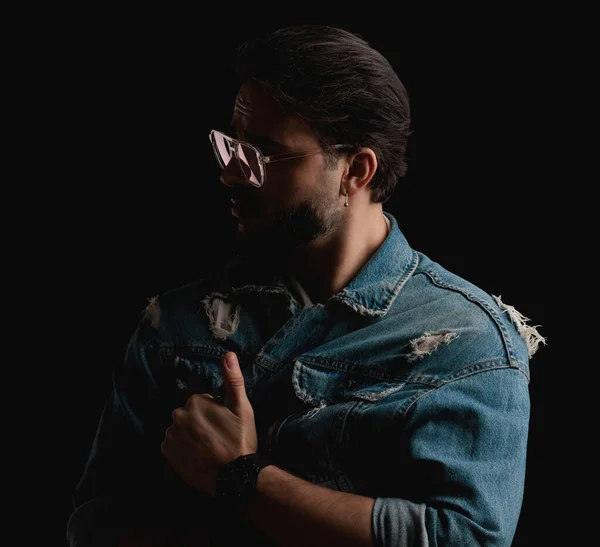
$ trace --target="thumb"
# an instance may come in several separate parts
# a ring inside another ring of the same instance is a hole
[[[248,406],[252,412],[252,408],[246,393],[244,379],[237,356],[234,352],[227,352],[222,359],[222,365],[224,384],[226,396],[230,410],[240,418],[247,412]]]

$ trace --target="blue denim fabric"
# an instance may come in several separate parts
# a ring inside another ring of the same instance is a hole
[[[190,393],[209,393],[226,402],[219,360],[228,350],[237,352],[245,378],[246,389],[255,412],[260,451],[270,451],[280,468],[323,487],[375,498],[372,525],[376,545],[510,546],[515,531],[523,497],[529,416],[529,351],[517,327],[495,298],[410,247],[392,214],[385,212],[392,225],[387,239],[354,279],[326,302],[303,306],[289,278],[268,272],[240,257],[201,280],[162,295],[151,303],[131,340],[124,362],[115,368],[115,388],[104,411],[85,472],[74,493],[75,511],[68,525],[73,545],[87,545],[85,538],[95,526],[109,535],[129,525],[148,524],[182,529],[192,525],[222,539],[216,545],[235,544],[234,534],[253,536],[259,545],[270,544],[258,535],[254,536],[243,520],[221,526],[219,510],[207,498],[184,485],[164,463],[159,447],[175,407],[183,404]]]

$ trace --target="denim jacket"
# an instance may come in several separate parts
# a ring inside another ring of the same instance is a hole
[[[241,256],[201,279],[152,299],[131,339],[123,362],[114,367],[114,388],[103,411],[84,474],[74,493],[75,510],[67,526],[72,545],[106,545],[120,527],[137,524],[201,529],[214,540],[211,545],[234,545],[238,537],[261,546],[270,544],[241,517],[233,525],[208,498],[187,487],[165,463],[159,448],[175,407],[183,405],[190,393],[209,393],[226,403],[220,361],[225,352],[236,351],[243,371],[247,393],[255,413],[260,451],[268,451],[280,468],[322,487],[375,498],[371,529],[377,546],[510,546],[520,513],[524,486],[529,416],[529,360],[542,338],[515,309],[411,248],[392,214],[384,212],[392,229],[381,246],[346,287],[323,303],[312,303],[295,279],[265,270]],[[92,530],[107,543],[88,541]]]

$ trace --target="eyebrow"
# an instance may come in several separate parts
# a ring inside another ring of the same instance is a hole
[[[237,128],[232,124],[230,128],[234,135],[238,135],[240,133],[244,136],[238,138],[259,147],[263,146],[267,148],[271,147],[275,147],[280,149],[289,150],[287,146],[277,141],[265,136],[255,135],[246,132],[242,132],[238,132]]]

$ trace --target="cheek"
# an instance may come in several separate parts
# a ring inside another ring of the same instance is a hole
[[[310,202],[318,206],[327,208],[327,204],[336,198],[339,187],[339,171],[325,170],[322,156],[315,156],[286,162],[274,163],[267,166],[267,180],[262,189],[262,201],[265,209],[264,214],[268,217],[276,216],[281,210],[293,207],[303,203]]]
[[[313,185],[311,182],[311,171],[301,164],[298,165],[292,164],[296,162],[281,162],[267,166],[267,180],[263,188],[265,199],[274,205],[281,207],[282,206],[292,205],[305,198],[311,191]]]
[[[314,155],[309,157],[276,163],[267,166],[267,180],[277,181],[273,183],[283,189],[289,194],[298,194],[306,196],[313,194],[315,190],[321,187],[323,178],[329,174],[324,168],[322,155]]]

